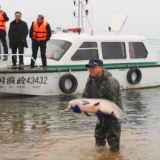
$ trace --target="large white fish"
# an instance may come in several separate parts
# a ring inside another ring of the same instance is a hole
[[[109,100],[105,99],[77,99],[75,100],[71,100],[68,104],[69,109],[76,105],[78,105],[81,111],[88,115],[87,113],[91,113],[95,114],[99,109],[102,113],[107,114],[111,114],[109,115],[113,116],[119,120],[119,122],[132,121],[137,119],[138,118],[145,118],[148,116],[144,115],[131,115],[133,114],[128,115],[124,114],[122,110],[113,102]]]
[[[109,114],[117,118],[117,119],[121,119],[125,118],[125,114],[123,112],[114,102],[104,99],[78,99],[76,100],[71,100],[68,104],[68,105],[70,108],[76,105],[78,105],[81,111],[87,113],[96,113],[98,109],[99,110],[103,113],[105,114]]]

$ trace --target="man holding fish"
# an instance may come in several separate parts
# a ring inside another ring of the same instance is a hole
[[[98,59],[93,59],[95,60],[90,60],[88,64],[86,66],[88,69],[90,74],[83,94],[83,98],[89,98],[93,98],[93,100],[89,102],[90,99],[87,102],[87,99],[81,100],[81,102],[71,101],[69,104],[73,110],[73,111],[77,113],[81,113],[81,111],[84,111],[90,113],[94,113],[97,115],[98,121],[96,125],[95,132],[95,136],[96,146],[98,147],[105,146],[107,141],[109,145],[110,149],[111,152],[115,152],[119,151],[120,145],[121,126],[118,120],[118,118],[122,116],[118,113],[124,113],[121,111],[122,107],[122,104],[120,92],[120,86],[117,80],[107,71],[103,69],[103,61],[102,61]],[[93,103],[91,108],[90,109],[88,105],[88,111],[87,108],[83,109],[83,106],[90,104],[88,103]],[[109,107],[113,109],[109,111],[109,110],[110,109],[105,107]],[[108,106],[102,106],[106,104]],[[105,108],[107,109],[105,113]],[[102,100],[106,99],[106,101]],[[114,114],[117,112],[118,114]],[[94,99],[96,98],[97,100]],[[101,105],[99,104],[102,103]]]

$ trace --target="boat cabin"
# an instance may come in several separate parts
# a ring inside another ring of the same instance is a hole
[[[142,34],[126,34],[118,33],[120,34],[114,33],[97,33],[93,35],[88,34],[84,33],[80,34],[72,34],[68,33],[70,34],[57,34],[53,35],[51,40],[48,42],[47,47],[47,61],[49,66],[60,65],[83,65],[87,64],[90,59],[95,59],[99,58],[99,59],[103,60],[105,65],[121,64],[125,64],[130,65],[135,64],[139,65],[142,63],[151,63],[156,62],[156,58],[155,57],[151,52],[147,41]]]

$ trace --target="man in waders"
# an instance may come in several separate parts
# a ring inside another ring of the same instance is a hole
[[[5,54],[7,55],[8,53],[8,48],[6,38],[6,28],[7,30],[6,26],[6,22],[9,21],[9,18],[8,18],[6,13],[2,10],[1,9],[1,5],[0,7],[0,41],[2,42],[4,53]],[[4,56],[3,61],[6,61],[8,57],[6,56]]]
[[[114,102],[116,104],[122,109],[122,104],[120,90],[120,86],[117,80],[107,71],[103,69],[103,61],[99,60],[100,59],[96,59],[94,60],[90,60],[88,65],[87,63],[86,67],[89,69],[89,75],[90,73],[83,95],[84,98],[100,98],[107,99]],[[96,146],[98,147],[102,147],[106,145],[106,139],[108,143],[110,148],[108,149],[112,152],[115,152],[119,151],[120,145],[121,126],[117,119],[110,115],[107,115],[102,113],[98,110],[96,113],[98,120],[95,130],[95,136]],[[79,113],[80,109],[79,110],[76,106],[71,109],[77,113]]]

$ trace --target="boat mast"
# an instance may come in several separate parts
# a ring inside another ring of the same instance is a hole
[[[78,28],[80,28],[80,11],[81,5],[81,1],[79,0],[78,5]]]
[[[88,16],[88,10],[85,10],[84,7],[84,6],[88,4],[88,0],[84,0],[87,2],[85,3],[83,3],[83,0],[78,0],[78,4],[77,5],[76,0],[73,0],[74,5],[77,6],[78,6],[78,16],[76,16],[76,11],[73,11],[73,14],[75,18],[78,18],[78,28],[81,28],[81,31],[84,32],[83,23],[83,18]],[[85,17],[83,14],[84,10],[86,15]]]
[[[83,6],[83,0],[81,0],[81,27],[82,25],[81,29],[82,27],[82,32],[84,32],[83,23],[83,9],[82,4]]]

